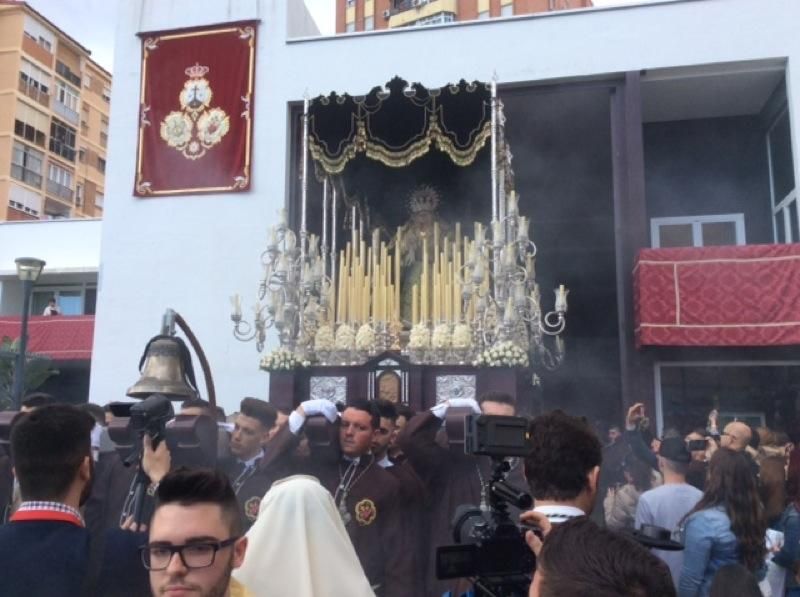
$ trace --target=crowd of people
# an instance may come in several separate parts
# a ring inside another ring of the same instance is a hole
[[[609,428],[606,445],[588,421],[556,410],[529,419],[524,457],[493,458],[468,453],[458,430],[465,413],[506,417],[516,415],[515,401],[506,394],[488,393],[477,399],[452,399],[420,414],[386,401],[357,400],[341,406],[326,400],[304,400],[292,412],[280,412],[266,401],[246,397],[230,418],[200,398],[184,401],[175,422],[203,416],[217,423],[215,458],[185,466],[180,448],[162,437],[143,436],[140,464],[110,439],[114,407],[60,405],[42,396],[30,397],[12,423],[8,449],[0,458],[0,498],[8,516],[0,529],[0,562],[8,573],[0,574],[0,596],[154,595],[360,597],[433,597],[489,594],[481,574],[461,579],[437,579],[437,548],[454,544],[453,517],[467,505],[483,514],[488,526],[497,518],[496,475],[502,469],[504,486],[529,491],[534,505],[522,511],[506,503],[511,520],[520,525],[520,548],[536,555],[525,592],[538,597],[800,595],[800,456],[786,435],[734,421],[719,430],[715,411],[705,427],[686,430],[666,429],[660,438],[652,438],[641,403],[629,408],[624,426]]]

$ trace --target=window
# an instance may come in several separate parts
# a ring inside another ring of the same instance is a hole
[[[41,210],[41,206],[42,200],[41,195],[37,192],[16,184],[12,183],[9,186],[9,206],[33,216],[38,216]]]
[[[110,102],[111,92],[111,87],[107,85],[105,85],[103,89],[102,97],[105,102]]]
[[[57,287],[45,287],[37,286],[32,295],[31,310],[31,315],[42,315],[51,298],[55,300],[63,316],[74,316],[95,313],[96,299],[96,283],[88,283]]]
[[[26,145],[15,141],[12,153],[11,176],[14,178],[37,188],[41,188],[42,178],[41,176],[44,154]]]
[[[101,172],[105,173],[106,169],[106,161],[105,159],[98,156],[97,161],[97,167]]]
[[[770,188],[772,204],[774,235],[775,241],[779,243],[787,243],[800,242],[800,218],[795,187],[794,170],[789,117],[788,110],[784,107],[772,123],[767,132],[767,153],[770,177]]]
[[[478,20],[482,20],[489,19],[490,17],[490,12],[487,10],[478,13],[477,18]]]
[[[53,117],[51,127],[51,136],[49,146],[49,150],[68,160],[74,162],[76,155],[76,130]]]
[[[655,218],[651,219],[651,239],[653,248],[718,246],[725,245],[741,245],[745,244],[744,214],[725,214],[717,215]]]
[[[81,184],[77,184],[75,191],[75,205],[79,207],[83,205],[84,201],[84,186]]]
[[[26,14],[23,27],[25,35],[47,51],[52,53],[52,48],[55,42],[54,35],[50,30],[37,20],[31,16]]]
[[[79,91],[60,81],[56,82],[56,102],[53,107],[55,111],[73,124],[77,124],[79,120],[78,108],[79,102]]]
[[[421,18],[410,25],[414,26],[419,26],[432,25],[453,22],[455,21],[455,14],[448,12],[443,12],[427,17]]]
[[[661,433],[665,428],[688,429],[705,420],[712,409],[719,410],[719,429],[736,418],[752,426],[765,426],[782,431],[792,429],[800,417],[799,403],[800,395],[800,363],[788,361],[762,362],[752,361],[730,362],[665,362],[655,365],[657,433]]]
[[[71,202],[73,197],[72,184],[73,186],[73,173],[56,164],[50,163],[48,171],[47,192],[61,199]]]
[[[346,32],[354,32],[355,30],[355,22],[353,21],[346,23]]]
[[[22,57],[20,72],[20,90],[31,98],[35,99],[45,106],[49,106],[49,91],[51,83],[50,76],[43,70]]]
[[[87,150],[85,147],[81,147],[78,152],[78,160],[82,163],[87,163]]]
[[[48,126],[49,117],[44,113],[36,109],[21,101],[17,100],[14,131],[16,135],[41,147],[45,147],[46,133]]]
[[[109,122],[106,117],[101,117],[101,126],[100,139],[100,143],[102,147],[107,147],[108,137],[108,128]]]
[[[513,8],[513,4],[508,4],[502,5],[500,9],[500,16],[513,16],[514,13]]]
[[[374,16],[368,16],[364,18],[364,30],[366,31],[370,31],[374,30]]]
[[[97,192],[95,196],[95,202],[94,200],[95,207],[98,207],[103,208],[104,206],[104,194],[100,192]]]
[[[90,74],[84,74],[83,81],[83,86],[86,88],[90,88],[92,84],[92,78]]]

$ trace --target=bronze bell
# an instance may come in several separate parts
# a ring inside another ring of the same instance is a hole
[[[164,337],[152,341],[147,350],[141,370],[140,379],[126,391],[127,396],[138,398],[145,398],[155,393],[162,394],[173,400],[179,400],[197,397],[197,392],[187,383],[184,364],[181,355],[179,342],[176,338]]]

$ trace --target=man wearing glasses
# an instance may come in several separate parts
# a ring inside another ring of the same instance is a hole
[[[226,476],[216,471],[179,469],[165,476],[156,489],[157,505],[151,521],[148,544],[141,548],[143,565],[149,570],[150,582],[153,596],[172,595],[192,595],[200,597],[243,597],[249,594],[244,587],[231,578],[232,571],[243,563],[248,540],[243,535],[236,496]]]

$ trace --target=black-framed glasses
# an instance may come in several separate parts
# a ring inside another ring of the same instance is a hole
[[[145,545],[140,548],[142,562],[147,570],[161,571],[167,568],[174,554],[178,553],[183,565],[189,569],[194,569],[207,567],[213,565],[217,551],[233,545],[240,537],[236,536],[222,541],[204,541],[180,545],[159,544]]]

